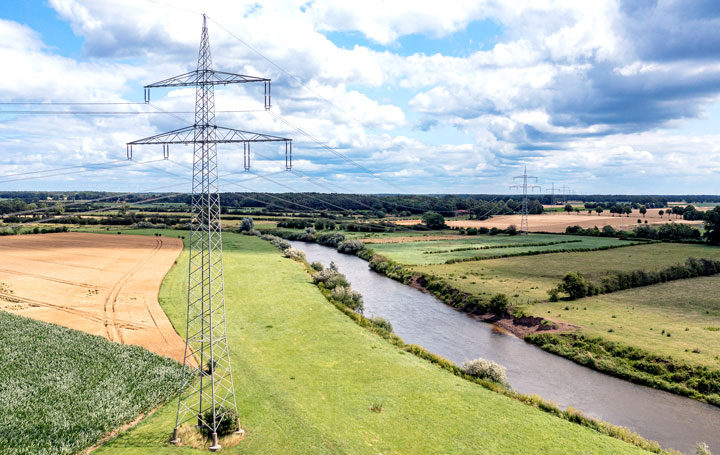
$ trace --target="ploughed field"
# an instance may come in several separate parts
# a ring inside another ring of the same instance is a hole
[[[239,411],[246,436],[239,445],[222,449],[227,453],[296,453],[300,454],[337,453],[395,453],[430,454],[441,453],[566,454],[568,446],[579,453],[598,454],[644,453],[641,449],[556,417],[465,380],[401,350],[358,325],[330,304],[314,285],[302,265],[284,257],[275,247],[256,237],[225,233],[223,243],[228,337]],[[195,449],[170,446],[167,441],[174,424],[176,404],[170,403],[133,429],[99,448],[97,454],[163,454],[196,453]],[[166,278],[160,292],[160,302],[175,326],[184,328],[186,313],[186,274],[188,255],[186,249]]]
[[[70,232],[49,234],[6,236],[0,238],[0,257],[4,258],[0,266],[0,309],[42,321],[54,323],[104,337],[111,341],[142,346],[161,355],[182,361],[184,352],[184,342],[174,329],[156,300],[161,281],[182,249],[182,241],[177,238],[133,235],[108,235]]]

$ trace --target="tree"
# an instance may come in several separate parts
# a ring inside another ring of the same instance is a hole
[[[640,214],[644,215],[643,216],[643,219],[646,215],[647,211],[647,209],[645,205],[640,205],[639,210]]]
[[[708,243],[715,244],[720,244],[720,206],[716,206],[715,208],[709,211],[705,212],[704,217],[705,231],[704,236]]]
[[[632,207],[629,205],[624,205],[623,207],[623,211],[629,218],[629,216],[632,212]]]
[[[658,213],[661,218],[664,214],[664,211],[663,210],[659,210],[659,211]]]
[[[577,299],[589,295],[590,285],[583,275],[577,272],[571,272],[566,275],[557,287],[558,291],[568,294],[571,299]]]
[[[604,210],[602,207],[598,206],[595,210],[598,214],[599,217],[603,212]]]
[[[572,205],[568,203],[564,207],[564,211],[568,212],[568,214],[572,212],[574,210]]]
[[[438,213],[429,211],[430,212],[425,212],[422,216],[422,221],[428,228],[436,230],[441,229],[445,227],[445,220],[443,216]]]

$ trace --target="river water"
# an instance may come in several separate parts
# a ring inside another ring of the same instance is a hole
[[[563,408],[571,406],[587,415],[629,428],[646,438],[657,441],[665,448],[671,448],[694,455],[696,441],[706,441],[714,453],[720,453],[720,408],[665,392],[634,384],[600,373],[544,351],[515,337],[492,330],[492,325],[478,321],[449,307],[433,296],[369,270],[367,262],[357,257],[339,253],[334,249],[311,243],[292,241],[294,247],[306,252],[309,261],[321,261],[326,267],[333,260],[351,283],[352,287],[364,296],[365,316],[381,316],[390,321],[395,332],[407,342],[417,344],[458,364],[480,357],[498,362],[507,368],[508,379],[513,389],[526,394],[535,394],[552,401]]]

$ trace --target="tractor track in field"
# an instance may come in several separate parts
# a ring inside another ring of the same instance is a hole
[[[155,254],[162,248],[163,242],[161,238],[155,238],[156,244],[149,254],[144,257],[141,261],[136,264],[117,281],[113,286],[104,303],[104,324],[108,339],[112,341],[118,341],[124,344],[125,342],[121,329],[118,325],[118,320],[116,308],[117,301],[119,294],[122,290],[124,285],[135,275],[139,269],[152,259]],[[160,329],[151,313],[151,318],[156,328]],[[147,309],[147,303],[145,305]]]

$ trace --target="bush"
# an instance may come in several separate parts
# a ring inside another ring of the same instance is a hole
[[[490,235],[496,235],[500,233],[501,232],[498,228],[494,227],[488,231],[489,236]]]
[[[323,268],[324,268],[322,263],[318,261],[316,261],[312,263],[311,266],[314,270],[319,271],[323,270]]]
[[[504,385],[508,384],[506,373],[506,368],[495,362],[480,358],[465,362],[461,365],[461,369],[468,375]]]
[[[358,240],[346,240],[338,245],[337,249],[340,253],[349,254],[355,254],[361,251],[365,248],[364,244]]]
[[[359,313],[362,313],[364,308],[362,295],[357,291],[353,290],[348,286],[335,286],[331,293],[331,297],[338,302]]]
[[[313,275],[312,276],[314,283],[317,284],[322,283],[326,289],[333,289],[339,286],[349,286],[349,283],[344,275],[340,273],[335,269],[333,269],[331,263],[331,268],[324,269]]]
[[[505,294],[497,294],[492,297],[488,306],[488,310],[493,313],[497,315],[504,315],[507,311],[510,305],[508,298]]]
[[[238,228],[238,232],[248,232],[253,230],[254,228],[254,221],[252,218],[246,217],[241,219],[241,222],[239,227]]]
[[[510,225],[505,231],[507,235],[514,236],[518,234],[518,232],[517,227],[514,225]]]
[[[283,253],[285,257],[295,260],[305,260],[306,257],[304,252],[295,248],[291,247],[284,250]]]
[[[558,291],[568,294],[571,299],[578,299],[590,295],[590,285],[583,275],[577,272],[571,272],[566,275],[557,287]]]
[[[696,445],[696,455],[713,455],[710,451],[709,446],[704,442],[698,442]]]
[[[219,422],[217,422],[217,430],[216,430],[218,437],[221,437],[229,435],[238,430],[238,417],[234,409],[230,408],[218,407],[216,409],[216,415],[219,416]],[[208,409],[203,415],[203,420],[211,425],[213,420],[212,409]],[[200,432],[207,438],[211,438],[212,432],[208,426],[202,425],[200,428]]]
[[[388,332],[393,332],[393,330],[392,326],[390,322],[384,318],[379,316],[374,317],[370,318],[370,321],[377,327]]]

